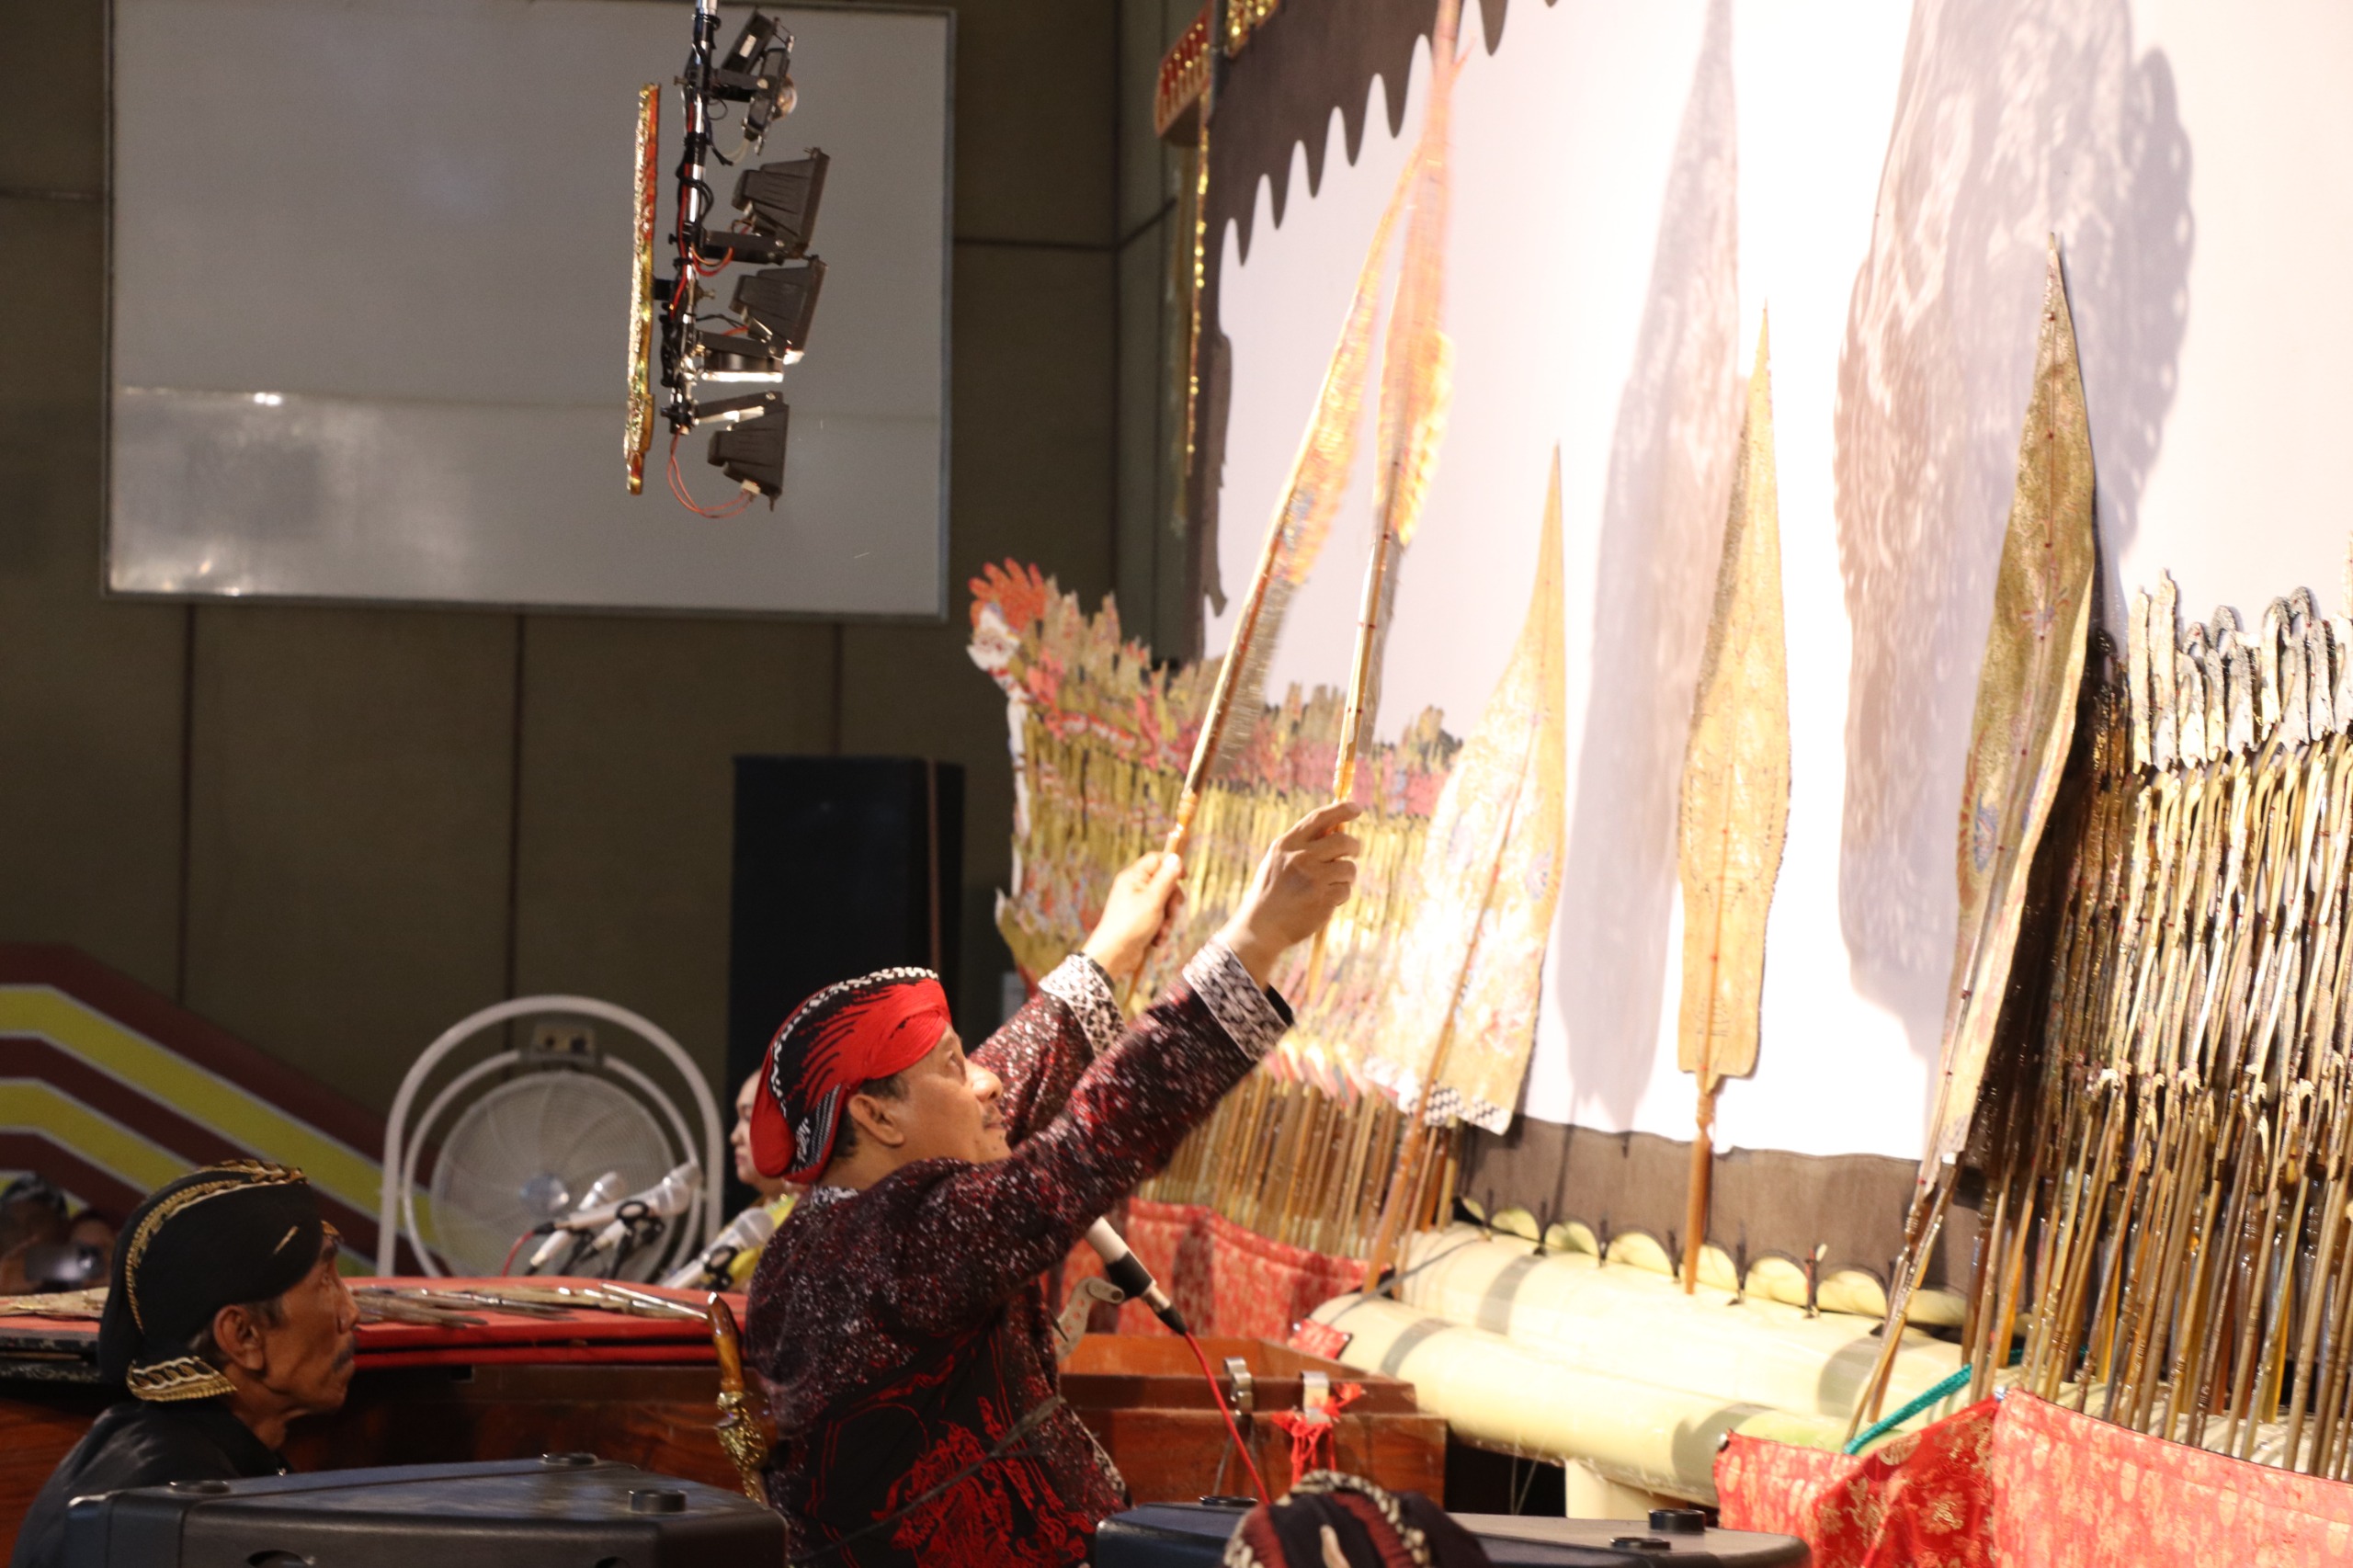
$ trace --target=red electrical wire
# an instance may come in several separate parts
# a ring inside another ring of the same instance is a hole
[[[1248,1471],[1253,1486],[1263,1505],[1272,1507],[1272,1498],[1248,1448],[1244,1442],[1237,1425],[1230,1410],[1202,1347],[1190,1333],[1183,1336],[1196,1358],[1229,1433]]]
[[[524,1243],[531,1238],[538,1231],[529,1231],[518,1236],[511,1246],[500,1271],[500,1277],[506,1277],[511,1273],[515,1258]]]
[[[667,465],[667,479],[674,496],[683,506],[700,517],[721,521],[735,517],[748,506],[756,493],[752,490],[741,490],[734,501],[715,508],[706,508],[696,502],[685,487],[676,455],[680,434],[674,433],[670,445]]]
[[[680,190],[676,216],[676,247],[678,259],[677,278],[671,303],[671,311],[675,313],[685,295],[691,278],[695,277],[714,278],[733,261],[732,253],[722,257],[715,265],[706,266],[705,259],[699,251],[689,244],[687,232],[688,224],[688,191],[682,186]]]

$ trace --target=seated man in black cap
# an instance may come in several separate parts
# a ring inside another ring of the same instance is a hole
[[[277,1451],[291,1418],[335,1410],[344,1401],[353,1368],[357,1308],[335,1268],[336,1233],[324,1222],[315,1194],[300,1172],[254,1161],[192,1171],[150,1195],[131,1215],[119,1236],[99,1335],[100,1370],[134,1396],[108,1408],[45,1483],[18,1532],[9,1568],[54,1568],[63,1561],[66,1507],[77,1496],[180,1481],[225,1480],[284,1473],[287,1467]]]

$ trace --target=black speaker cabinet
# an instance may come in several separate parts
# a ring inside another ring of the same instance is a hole
[[[63,1554],[68,1568],[582,1568],[622,1562],[632,1568],[775,1568],[785,1550],[781,1518],[738,1494],[575,1453],[527,1460],[324,1471],[231,1482],[201,1481],[77,1498],[71,1504]]]
[[[827,983],[881,968],[914,964],[938,971],[953,1006],[958,1001],[964,783],[961,766],[908,757],[740,756],[735,759],[727,1096],[757,1066],[769,1038],[793,1006]]]

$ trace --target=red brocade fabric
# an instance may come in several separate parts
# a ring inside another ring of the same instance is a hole
[[[1801,1536],[1812,1550],[1814,1568],[1999,1564],[2003,1568],[2200,1568],[2224,1563],[2302,1568],[2346,1562],[2353,1552],[2353,1485],[2292,1474],[2130,1431],[2025,1394],[1981,1404],[1856,1459],[1734,1436],[1718,1458],[1715,1472],[1724,1526]]]
[[[1991,1487],[1986,1461],[1998,1404],[1991,1399],[1856,1458],[1732,1435],[1714,1466],[1723,1526],[1800,1536],[1812,1549],[1813,1568],[1978,1568],[1990,1562]]]
[[[1363,1265],[1358,1259],[1327,1256],[1263,1237],[1209,1208],[1132,1199],[1123,1233],[1131,1246],[1168,1292],[1197,1335],[1284,1339],[1314,1307],[1359,1287]],[[1118,1331],[1123,1334],[1168,1334],[1145,1305],[1132,1302],[1120,1308]],[[1064,1262],[1065,1293],[1081,1278],[1102,1272],[1099,1261],[1082,1243]]]
[[[1286,1018],[1222,949],[1210,949],[1187,966],[1186,980],[1123,1033],[1100,974],[1066,965],[973,1058],[1005,1080],[1004,1112],[1013,1155],[991,1165],[939,1159],[904,1167],[864,1192],[815,1188],[768,1242],[751,1282],[745,1330],[748,1358],[768,1381],[779,1439],[767,1465],[768,1497],[785,1517],[796,1552],[843,1542],[826,1560],[847,1568],[889,1564],[1066,1564],[1086,1559],[1096,1521],[1124,1506],[1125,1487],[1074,1412],[1048,1405],[1057,1392],[1052,1322],[1040,1278],[1096,1218],[1154,1170],[1279,1035]]]
[[[2353,1485],[2297,1474],[2147,1437],[2030,1397],[2006,1400],[1992,1451],[1996,1562],[2029,1568],[2140,1568],[2143,1565],[2263,1564],[2267,1568],[2313,1568],[2353,1560]]]

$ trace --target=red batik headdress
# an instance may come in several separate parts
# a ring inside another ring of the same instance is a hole
[[[832,1155],[847,1098],[861,1084],[897,1074],[923,1060],[938,1043],[951,1023],[947,998],[934,972],[901,967],[835,983],[809,998],[786,1019],[768,1046],[752,1116],[751,1144],[755,1163],[763,1175],[805,1184],[822,1173]]]

